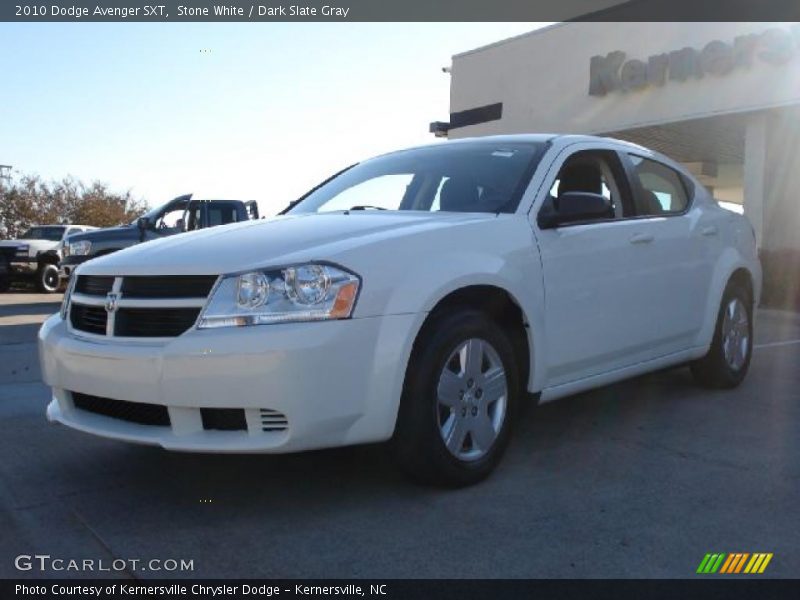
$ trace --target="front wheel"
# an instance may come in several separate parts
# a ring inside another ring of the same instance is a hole
[[[42,293],[55,293],[58,289],[60,281],[58,269],[55,264],[48,263],[41,264],[37,272],[36,279],[36,286],[38,291]]]
[[[742,382],[748,371],[751,359],[753,343],[753,328],[752,324],[753,302],[751,295],[745,287],[732,282],[725,291],[719,312],[711,346],[707,355],[691,364],[691,371],[696,381],[705,387],[725,389],[734,388]]]
[[[407,372],[393,444],[399,463],[410,475],[425,482],[453,486],[471,485],[488,476],[498,463],[507,445],[520,393],[519,370],[511,341],[505,331],[481,312],[469,309],[459,309],[446,316],[440,316],[427,326],[416,343]]]

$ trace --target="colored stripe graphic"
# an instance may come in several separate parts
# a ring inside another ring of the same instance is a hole
[[[696,573],[703,573],[705,572],[705,568],[711,557],[711,554],[706,554],[697,569]]]
[[[724,563],[720,570],[720,573],[727,573],[731,567],[731,565],[734,561],[737,555],[735,554],[729,554],[727,559]]]
[[[701,562],[697,570],[697,573],[716,573],[726,555],[725,553],[715,553],[713,554],[706,554],[704,558]]]
[[[773,557],[773,553],[708,553],[704,557],[697,569],[697,574],[712,574],[716,573],[723,574],[760,574],[764,572],[767,566]]]
[[[773,553],[767,553],[764,559],[759,568],[758,573],[763,573],[773,556]]]
[[[727,574],[739,573],[743,567],[745,562],[749,556],[749,553],[735,553],[730,555],[720,572]]]

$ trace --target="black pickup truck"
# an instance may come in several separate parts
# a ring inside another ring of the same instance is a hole
[[[226,200],[210,200],[192,199],[192,193],[177,197],[163,205],[150,211],[131,224],[118,227],[100,229],[91,232],[70,236],[64,244],[63,255],[60,265],[60,277],[67,280],[78,265],[92,258],[114,252],[142,242],[198,229],[259,218],[256,201]]]

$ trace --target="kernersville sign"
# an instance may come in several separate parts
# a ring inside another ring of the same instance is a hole
[[[732,43],[719,40],[710,41],[701,49],[688,47],[650,56],[647,60],[634,59],[626,60],[626,53],[618,50],[604,55],[591,56],[590,69],[589,96],[603,96],[612,91],[628,92],[644,89],[650,86],[662,86],[669,81],[685,81],[691,78],[702,78],[706,76],[724,76],[737,69],[751,67],[757,60],[775,66],[784,65],[800,53],[800,25],[796,24],[789,29],[771,28],[759,34],[749,34],[736,37]]]

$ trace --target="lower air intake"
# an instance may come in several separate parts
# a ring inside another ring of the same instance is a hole
[[[247,430],[247,426],[244,409],[216,408],[200,408],[203,427],[206,430],[212,430],[235,431]]]
[[[161,426],[170,426],[170,420],[167,406],[153,404],[124,401],[72,392],[72,398],[75,408],[88,412],[125,421],[146,425]]]

